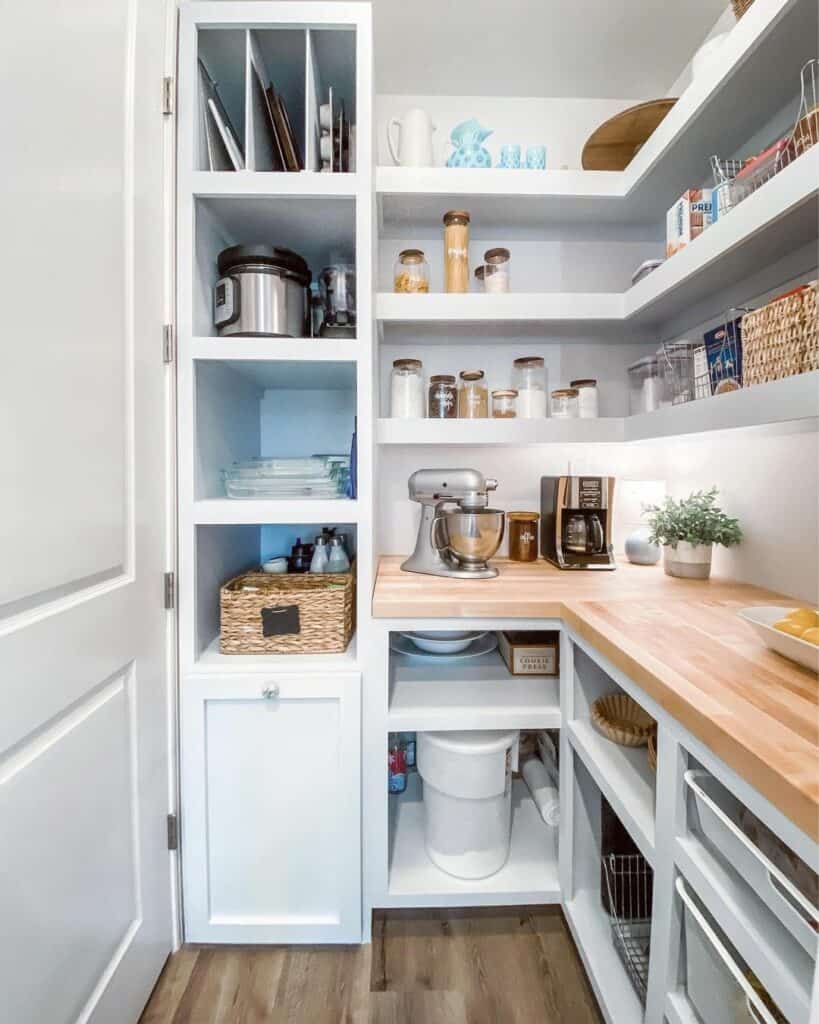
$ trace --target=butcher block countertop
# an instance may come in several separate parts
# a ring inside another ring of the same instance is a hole
[[[770,801],[811,838],[819,841],[819,681],[815,675],[766,648],[736,612],[750,605],[780,604],[792,608],[804,603],[764,589],[715,577],[705,582],[666,577],[661,568],[620,564],[615,572],[563,572],[540,560],[536,564],[493,560],[500,573],[496,579],[483,581],[455,580],[400,572],[400,556],[381,557],[373,598],[373,615],[378,618],[559,618],[619,668],[682,725]]]

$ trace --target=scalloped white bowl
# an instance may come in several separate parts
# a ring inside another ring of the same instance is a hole
[[[738,615],[750,624],[765,645],[781,655],[819,674],[819,647],[801,639],[779,631],[773,628],[773,624],[786,616],[795,607],[771,606],[756,606],[739,610]]]

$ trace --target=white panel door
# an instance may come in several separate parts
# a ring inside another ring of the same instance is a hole
[[[0,214],[3,233],[0,401],[0,887],[0,1019],[18,1024],[129,1024],[136,1021],[171,945],[171,875],[164,825],[169,802],[166,647],[169,623],[162,599],[167,554],[166,491],[167,370],[160,359],[165,297],[165,210],[163,159],[170,129],[163,121],[160,98],[170,19],[166,0],[44,0],[5,5],[0,45],[0,111],[4,145]]]
[[[181,688],[182,730],[182,837],[186,938],[194,942],[257,943],[355,943],[361,940],[360,787],[360,676],[355,673],[330,673],[320,676],[185,678]]]

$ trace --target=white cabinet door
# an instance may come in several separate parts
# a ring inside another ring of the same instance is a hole
[[[0,782],[0,1019],[11,1024],[128,1024],[138,1019],[171,946],[171,868],[165,823],[169,808],[167,647],[170,615],[163,607],[163,572],[169,567],[166,466],[169,372],[162,364],[161,348],[168,275],[164,159],[173,149],[173,129],[160,107],[171,6],[166,0],[45,0],[4,5],[0,50],[0,109],[4,150],[0,212],[3,235],[0,401]]]
[[[182,684],[182,843],[186,937],[187,941],[238,943],[359,942],[361,937],[360,790],[360,676],[356,673],[330,673],[320,676],[290,674],[266,677],[188,677]]]

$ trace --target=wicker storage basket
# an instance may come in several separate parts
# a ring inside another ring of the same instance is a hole
[[[776,298],[761,309],[745,314],[742,323],[743,363],[743,381],[745,387],[819,369],[819,331],[817,325],[817,282],[812,282]]]
[[[355,565],[348,572],[339,574],[270,574],[262,572],[249,572],[233,578],[220,588],[221,626],[220,649],[223,654],[275,654],[344,653],[354,633],[355,585]]]
[[[649,766],[655,773],[657,769],[657,734],[655,730],[649,736],[647,742],[647,753]]]
[[[755,0],[732,0],[732,6],[735,17],[739,20],[750,7]]]
[[[656,722],[630,697],[626,693],[617,692],[598,698],[591,707],[591,719],[596,728],[607,738],[620,745],[634,747],[646,745],[649,736],[656,727]]]

